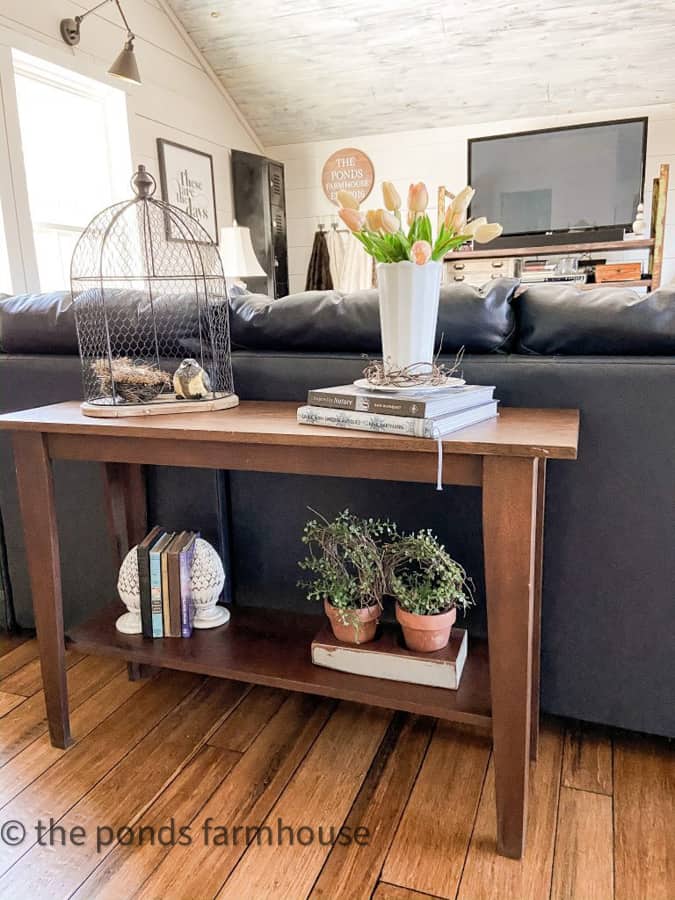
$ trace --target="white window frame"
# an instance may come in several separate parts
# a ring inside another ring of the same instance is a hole
[[[12,53],[10,47],[2,46],[0,50],[0,102],[2,113],[0,124],[0,193],[13,293],[18,293],[38,291],[40,286],[22,148]]]
[[[68,88],[81,95],[101,99],[101,91],[88,89],[86,79],[98,81],[88,73],[73,71],[63,58],[44,58],[53,56],[33,48],[16,47],[13,41],[14,46],[0,44],[0,197],[13,293],[34,292],[51,289],[47,284],[41,287],[33,227],[66,232],[82,231],[80,227],[56,223],[32,223],[25,165],[23,153],[15,76],[15,71],[23,71],[31,77],[38,77],[60,88]],[[109,125],[112,116],[105,116],[108,124],[107,159],[112,184],[121,197],[126,197],[131,165],[129,96],[103,82],[98,82],[104,90],[105,104],[124,104],[116,109],[117,120],[124,121],[124,133],[112,134]],[[65,71],[55,76],[51,64],[61,67]],[[109,95],[105,98],[105,88],[109,88]]]

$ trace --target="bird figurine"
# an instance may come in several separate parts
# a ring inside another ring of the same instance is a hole
[[[173,376],[173,385],[177,399],[195,400],[202,399],[211,393],[211,383],[208,374],[195,359],[187,358],[182,361]]]

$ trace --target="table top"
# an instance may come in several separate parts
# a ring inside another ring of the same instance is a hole
[[[125,437],[230,443],[426,452],[437,452],[436,441],[395,435],[298,424],[296,418],[298,403],[245,401],[235,408],[227,410],[124,418],[94,418],[83,415],[79,402],[73,401],[0,415],[0,430],[88,436]],[[443,439],[444,451],[449,453],[575,459],[577,455],[579,427],[578,410],[501,408],[498,418],[465,428]]]

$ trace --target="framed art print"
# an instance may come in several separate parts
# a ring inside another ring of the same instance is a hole
[[[211,155],[158,137],[157,142],[161,188],[163,201],[179,208],[198,221],[208,234],[212,244],[218,243],[213,160]],[[167,215],[167,239],[181,241],[187,238]]]

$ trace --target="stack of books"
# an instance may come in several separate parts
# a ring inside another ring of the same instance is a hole
[[[535,259],[533,260],[524,260],[521,265],[520,277],[522,284],[528,284],[552,282],[576,282],[583,283],[587,281],[586,271],[575,271],[561,272],[559,263],[554,260],[545,260]]]
[[[426,438],[438,438],[468,426],[496,417],[498,402],[493,399],[495,386],[465,385],[427,392],[421,390],[417,393],[387,393],[362,389],[352,385],[334,387],[309,391],[307,404],[298,408],[297,417],[298,423],[389,433]]]
[[[186,638],[192,635],[193,605],[191,589],[191,571],[197,533],[188,531],[168,532],[156,525],[137,547],[142,633],[147,638],[180,637]]]

